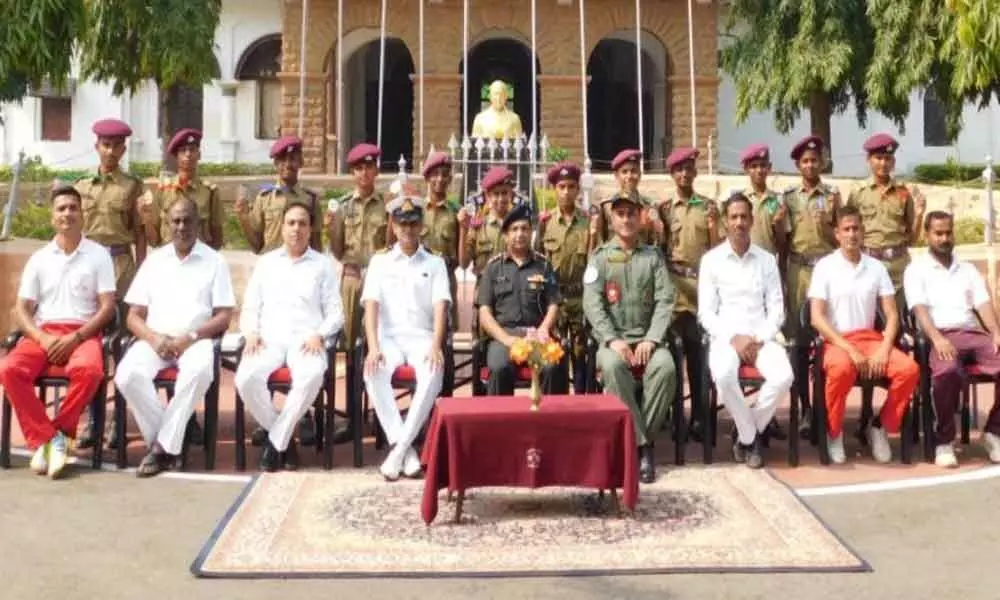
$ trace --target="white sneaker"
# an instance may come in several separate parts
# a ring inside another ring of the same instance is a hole
[[[947,468],[955,468],[959,466],[959,464],[952,445],[950,444],[942,444],[936,446],[935,453],[935,463],[938,467]]]
[[[39,475],[46,475],[48,471],[49,454],[50,448],[50,443],[46,442],[37,449],[30,460],[30,467],[32,471]]]
[[[395,481],[399,479],[402,470],[405,457],[405,452],[397,446],[392,449],[380,467],[380,471],[385,479],[389,481]]]
[[[405,454],[403,466],[403,474],[410,478],[416,478],[421,474],[422,468],[419,456],[415,449],[410,447]]]
[[[48,467],[48,476],[52,479],[58,478],[68,461],[68,446],[66,437],[62,432],[58,432],[53,438],[50,443]]]
[[[989,432],[984,432],[982,439],[982,443],[987,451],[988,452],[989,460],[994,463],[1000,463],[1000,436]]]
[[[883,464],[888,463],[892,460],[892,453],[887,434],[884,428],[869,426],[867,430],[867,436],[873,457],[877,463]]]
[[[827,436],[829,458],[833,464],[843,464],[846,462],[846,458],[843,441],[843,432],[841,434],[833,438]]]

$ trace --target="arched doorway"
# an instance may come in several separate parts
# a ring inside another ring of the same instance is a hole
[[[469,65],[468,74],[468,96],[463,99],[461,110],[467,111],[468,125],[470,130],[476,115],[488,105],[488,86],[495,80],[504,81],[513,91],[512,97],[508,99],[508,108],[517,113],[521,120],[523,133],[528,137],[536,129],[537,123],[532,122],[532,99],[531,88],[532,76],[530,47],[518,40],[509,38],[492,38],[481,41],[470,48],[468,56]],[[541,87],[536,86],[538,104],[537,117],[541,116]],[[460,132],[464,124],[460,112],[458,128]],[[465,75],[464,64],[460,62],[459,67],[460,74]],[[540,67],[536,58],[536,67],[540,75]],[[471,131],[464,131],[463,135],[469,135]]]
[[[588,141],[591,158],[596,169],[604,170],[609,168],[611,160],[622,148],[639,147],[638,93],[642,93],[643,109],[643,143],[647,160],[647,167],[660,168],[664,157],[672,147],[669,123],[669,92],[667,84],[668,66],[665,47],[659,39],[646,31],[642,31],[642,64],[643,84],[640,92],[637,75],[635,33],[623,31],[609,35],[600,40],[590,56],[587,67],[591,79],[588,89]]]
[[[414,100],[412,76],[415,71],[413,59],[405,43],[400,38],[387,38],[385,46],[385,73],[383,93],[382,135],[381,146],[382,152],[381,167],[383,171],[397,172],[399,156],[404,156],[409,166],[413,164],[413,122]],[[362,142],[376,143],[378,131],[379,66],[380,43],[378,39],[364,43],[345,58],[344,75],[344,110],[343,114],[344,140],[343,150],[345,154],[353,146]],[[331,82],[336,80],[336,61],[330,61]]]
[[[256,114],[254,119],[255,135],[257,139],[277,139],[281,134],[281,111],[282,89],[278,74],[281,70],[281,50],[282,38],[279,33],[260,38],[249,46],[240,58],[234,72],[237,80],[252,81],[254,85]]]

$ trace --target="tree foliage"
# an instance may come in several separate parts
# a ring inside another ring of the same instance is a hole
[[[76,41],[84,28],[85,20],[84,0],[1,0],[0,5],[0,102],[18,101],[28,93],[29,86],[37,86],[47,80],[57,87],[61,86],[69,75]]]

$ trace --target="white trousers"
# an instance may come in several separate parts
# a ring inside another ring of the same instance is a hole
[[[116,369],[115,384],[122,394],[138,425],[148,447],[157,441],[165,452],[175,456],[181,453],[187,423],[212,383],[214,356],[212,340],[200,340],[191,345],[177,360],[165,360],[159,357],[151,345],[139,339],[129,349]],[[178,371],[174,389],[174,395],[164,408],[152,380],[159,371],[169,367],[177,367]]]
[[[777,407],[777,401],[791,387],[794,377],[786,352],[780,345],[772,341],[763,345],[758,353],[755,366],[764,379],[754,406],[749,406],[738,381],[738,373],[741,360],[729,341],[712,341],[709,352],[709,367],[715,383],[720,404],[725,405],[732,416],[737,428],[740,443],[747,445],[752,443],[758,432],[763,432],[773,417]]]
[[[279,451],[285,451],[294,433],[295,426],[315,401],[323,386],[327,365],[326,351],[317,355],[306,354],[301,350],[302,342],[278,343],[264,341],[265,346],[252,356],[243,356],[235,375],[235,386],[247,408],[261,426],[268,431],[271,443]],[[280,413],[275,407],[267,387],[269,375],[283,366],[288,366],[291,378],[291,385]]]
[[[367,393],[373,401],[376,413],[390,444],[399,446],[405,450],[411,446],[429,415],[442,386],[443,370],[432,371],[426,359],[432,346],[432,340],[412,337],[396,338],[385,336],[379,340],[385,363],[372,375],[364,377]],[[414,369],[416,377],[416,388],[404,423],[391,384],[391,377],[396,368],[406,363]]]

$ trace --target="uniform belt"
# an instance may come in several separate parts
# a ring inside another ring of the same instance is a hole
[[[697,278],[698,274],[696,270],[688,266],[676,263],[670,263],[668,269],[670,272],[682,277],[689,278]]]
[[[812,256],[812,257],[797,253],[789,253],[789,261],[798,265],[813,268],[823,256]]]
[[[908,254],[908,246],[902,243],[901,245],[878,248],[864,248],[864,252],[870,256],[879,260],[892,260]]]
[[[582,295],[583,291],[583,283],[569,283],[567,284],[559,284],[559,290],[563,296],[577,296]]]
[[[344,275],[351,276],[358,278],[363,278],[365,269],[358,265],[352,264],[343,264],[342,266]]]
[[[109,245],[105,246],[108,251],[112,257],[122,256],[131,253],[131,249],[130,245],[126,244],[120,244],[116,245]]]

